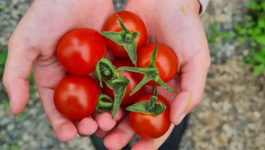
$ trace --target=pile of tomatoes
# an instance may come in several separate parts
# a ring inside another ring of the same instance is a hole
[[[100,32],[90,28],[80,28],[74,29],[63,35],[58,44],[57,49],[57,56],[62,67],[69,73],[59,81],[55,89],[54,96],[54,103],[57,110],[68,119],[73,120],[80,120],[91,115],[95,111],[99,113],[106,112],[111,113],[113,118],[121,105],[126,106],[129,113],[130,125],[139,136],[146,139],[155,139],[165,134],[170,126],[169,111],[170,107],[168,101],[162,96],[157,94],[157,86],[161,86],[174,93],[176,93],[166,85],[175,75],[178,69],[178,59],[174,51],[169,47],[159,43],[147,44],[147,29],[142,19],[137,15],[128,11],[119,11],[108,17],[105,22]],[[116,56],[115,60],[111,61],[106,58],[107,49]],[[145,86],[154,86],[154,93],[144,93]],[[92,78],[95,73],[96,79]]]

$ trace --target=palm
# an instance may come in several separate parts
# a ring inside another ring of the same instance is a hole
[[[171,88],[179,93],[176,95],[171,93],[160,87],[158,89],[159,94],[165,97],[169,102],[171,106],[170,118],[172,123],[170,130],[165,135],[158,139],[154,140],[146,140],[142,139],[134,145],[133,149],[157,149],[166,139],[172,131],[174,124],[176,125],[180,123],[180,119],[183,113],[186,114],[200,102],[204,88],[205,82],[210,60],[209,57],[209,53],[206,38],[198,15],[199,11],[199,3],[193,0],[170,0],[166,1],[154,0],[132,0],[128,2],[125,10],[131,11],[139,15],[145,23],[148,33],[148,43],[158,43],[166,45],[172,48],[178,57],[179,61],[179,72],[168,84]],[[113,132],[107,135],[105,139],[105,144],[108,148],[115,149],[120,146],[121,147],[128,143],[135,135],[129,124],[128,114],[120,123]],[[145,91],[151,93],[153,89],[148,86]]]
[[[106,17],[114,12],[112,2],[103,0],[95,1],[91,0],[69,1],[56,0],[52,1],[35,1],[29,9],[15,30],[9,42],[9,55],[7,61],[4,77],[5,85],[9,92],[11,88],[12,93],[8,92],[12,99],[11,103],[13,103],[12,112],[15,114],[21,113],[26,105],[29,95],[27,78],[32,67],[33,66],[34,75],[43,107],[53,128],[59,140],[64,141],[68,141],[75,137],[77,132],[84,135],[89,135],[92,130],[96,130],[97,126],[96,122],[89,118],[84,119],[78,123],[74,123],[60,115],[55,108],[53,101],[53,94],[55,86],[58,82],[66,73],[59,63],[56,56],[56,46],[61,37],[67,32],[75,28],[92,28],[99,31]],[[90,130],[86,127],[89,122],[91,126]]]
[[[164,1],[159,1],[159,3],[155,2],[156,3],[153,7],[148,7],[149,3],[141,5],[136,5],[137,1],[130,1],[126,8],[126,9],[135,13],[139,15],[144,21],[146,25],[148,32],[148,43],[159,43],[164,44],[172,48],[176,53],[181,63],[183,63],[198,53],[199,52],[194,50],[192,51],[182,50],[185,49],[194,49],[191,43],[193,39],[190,38],[191,31],[189,31],[190,26],[187,24],[192,22],[184,21],[188,17],[184,13],[186,12],[178,11],[177,13],[176,9],[172,9],[172,3]],[[180,91],[180,81],[181,77],[180,74],[177,74],[174,79],[167,84],[174,90],[178,92]],[[158,88],[158,93],[168,99],[170,103],[174,99],[176,95],[169,92],[161,87]],[[151,92],[151,88],[147,88],[147,92]]]
[[[159,43],[164,44],[172,48],[176,53],[180,62],[180,70],[182,65],[192,57],[196,57],[199,52],[199,50],[194,49],[193,40],[195,40],[189,36],[192,35],[192,31],[190,31],[192,22],[188,22],[187,16],[185,15],[183,11],[176,11],[176,9],[172,9],[172,2],[160,1],[158,3],[154,1],[155,5],[149,8],[150,2],[146,3],[147,5],[142,1],[143,5],[136,5],[137,1],[129,1],[128,6],[127,4],[126,10],[132,11],[140,16],[144,21],[146,25],[148,32],[148,43]],[[168,83],[167,83],[172,89],[178,92],[180,91],[180,83],[181,75],[180,73],[175,76],[175,78]],[[174,99],[176,95],[169,92],[161,87],[158,88],[158,93],[163,96],[167,98],[170,102]],[[151,88],[147,88],[147,92],[151,92]],[[185,49],[192,49],[192,51],[184,50]]]

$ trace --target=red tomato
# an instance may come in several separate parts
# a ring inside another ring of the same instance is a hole
[[[155,65],[158,69],[160,78],[166,83],[170,81],[176,75],[178,68],[178,59],[174,51],[170,48],[162,44],[151,44],[146,46],[137,52],[137,67],[142,68],[144,68],[148,66],[149,65],[152,53],[156,45],[158,45],[158,47],[156,57]],[[143,78],[143,74],[137,74],[137,76],[141,79]],[[146,84],[153,86],[154,85],[153,81],[151,81]]]
[[[129,119],[130,125],[135,132],[141,137],[145,139],[153,139],[158,138],[165,134],[168,130],[171,124],[169,116],[170,108],[169,104],[165,98],[159,95],[158,96],[158,100],[160,101],[167,107],[161,115],[155,116],[150,114],[146,114],[135,112],[130,112],[129,117]],[[137,103],[143,101],[147,101],[149,102],[152,95],[153,94],[144,94],[146,95],[142,95],[140,98],[139,97],[135,103]]]
[[[71,120],[80,120],[91,115],[93,112],[97,104],[97,102],[99,95],[99,88],[96,82],[89,76],[68,75],[59,81],[59,82],[54,92],[54,103],[57,110],[66,117]]]
[[[138,31],[140,34],[140,36],[135,39],[135,40],[137,44],[137,50],[141,49],[146,44],[147,40],[147,31],[144,23],[140,17],[134,13],[127,11],[120,11],[118,12],[117,12],[108,17],[103,26],[102,31],[106,31],[119,32],[121,31],[121,28],[117,17],[116,14],[119,16],[127,29],[132,32]],[[115,55],[119,57],[125,58],[129,58],[128,54],[127,53],[123,47],[118,45],[112,41],[105,37],[104,37],[108,50],[109,50]]]
[[[75,29],[65,34],[60,40],[57,47],[57,57],[64,69],[73,74],[80,75],[84,75],[88,74],[93,71],[98,60],[106,55],[106,46],[103,38],[99,32],[93,29],[85,28],[81,28],[79,29]]]
[[[141,88],[135,93],[131,96],[128,95],[134,90],[134,89],[140,81],[137,77],[135,73],[127,71],[121,71],[121,73],[125,79],[126,78],[129,79],[130,82],[129,83],[128,87],[127,87],[125,95],[121,103],[121,105],[129,105],[133,103],[142,93],[144,90],[144,86]],[[113,65],[118,68],[121,67],[126,66],[131,67],[135,67],[129,59],[118,59],[113,62]],[[108,95],[112,98],[114,99],[114,90],[111,89],[107,87],[107,86],[103,81],[103,89],[104,93]]]

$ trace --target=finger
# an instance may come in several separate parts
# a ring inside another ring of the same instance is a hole
[[[165,141],[168,138],[172,131],[174,127],[174,126],[172,123],[169,129],[164,135],[159,138],[150,140],[148,139],[140,139],[132,148],[132,150],[155,150],[159,148]]]
[[[125,112],[124,108],[120,107],[118,110],[118,111],[114,117],[113,119],[111,115],[111,114],[106,112],[101,114],[95,114],[95,119],[98,124],[99,128],[104,131],[108,131],[112,129],[113,129],[117,122],[118,121],[124,116],[126,112]]]
[[[98,124],[100,129],[104,131],[107,131],[111,129],[115,126],[116,122],[113,118],[112,120],[111,114],[107,112],[104,113],[95,115],[95,119]]]
[[[75,126],[72,121],[67,119],[58,112],[53,102],[53,96],[54,90],[52,89],[44,88],[40,88],[39,91],[41,99],[42,104],[45,112],[50,123],[55,132],[56,136],[57,137],[59,141],[65,142],[69,141],[75,137],[77,133],[77,130]]]
[[[99,128],[98,128],[96,132],[95,133],[96,136],[99,137],[105,137],[109,132],[110,131],[105,131]]]
[[[127,113],[125,109],[121,107],[120,107],[117,112],[113,119],[112,119],[111,114],[107,113],[106,112],[104,116],[100,116],[103,114],[96,114],[95,120],[97,120],[97,123],[101,125],[98,125],[102,127],[99,127],[95,134],[96,135],[99,137],[104,137],[114,130],[115,126],[118,125],[121,120]],[[112,122],[115,122],[111,125],[106,125]],[[108,120],[112,120],[111,121],[108,122]]]
[[[21,43],[17,42],[18,40],[15,38],[11,38],[9,42],[8,49],[8,55],[5,67],[3,78],[3,84],[6,90],[9,97],[10,101],[11,112],[14,114],[18,114],[22,112],[24,109],[27,102],[29,98],[29,86],[28,77],[30,76],[30,72],[34,61],[38,55],[37,51],[28,48]]]
[[[120,149],[127,145],[132,139],[135,135],[135,133],[131,127],[130,128],[129,122],[129,118],[130,117],[126,116],[117,127],[116,129],[115,129],[109,134],[105,137],[104,141],[104,145],[109,149]]]
[[[78,121],[75,123],[76,125],[77,130],[79,135],[84,137],[89,136],[96,132],[98,127],[98,125],[96,121],[92,118],[90,117],[86,117],[88,118],[85,118],[80,121]]]
[[[45,112],[50,123],[55,132],[57,138],[61,141],[65,142],[69,141],[74,138],[77,134],[77,130],[73,122],[65,117],[57,111],[54,104],[53,99],[54,90],[58,82],[64,77],[66,73],[57,60],[56,56],[52,57],[48,59],[42,59],[45,58],[40,56],[37,61],[34,62],[34,68],[33,66],[34,74],[34,75],[40,96],[41,101]]]
[[[208,70],[210,65],[210,60],[208,56],[202,53],[201,55],[197,55],[196,58],[193,59],[187,62],[185,65],[181,66],[181,74],[180,87],[181,91],[177,95],[174,101],[172,102],[171,107],[170,118],[172,123],[176,125],[178,125],[182,120],[194,107],[200,103],[202,99],[206,81],[207,75]]]
[[[181,24],[175,27],[172,32],[179,33],[178,41],[174,41],[168,38],[169,42],[167,43],[172,46],[178,57],[179,58],[180,66],[179,72],[180,76],[180,91],[175,98],[171,104],[170,117],[172,123],[178,125],[182,120],[195,106],[199,104],[202,98],[205,86],[207,75],[210,65],[210,57],[208,45],[206,37],[200,19],[197,14],[193,14],[189,13],[184,19],[180,20],[182,22],[174,22]],[[187,13],[191,10],[187,9]],[[170,31],[166,31],[164,32],[170,33]],[[167,37],[171,37],[168,34]]]
[[[170,116],[171,122],[177,125],[181,122],[186,115],[196,106],[200,103],[202,99],[205,86],[207,77],[207,75],[210,65],[210,60],[209,51],[207,46],[207,42],[201,42],[205,44],[200,44],[197,46],[203,50],[195,55],[197,56],[195,56],[191,57],[187,62],[183,63],[183,64],[180,69],[180,93],[178,93],[176,97],[172,103],[171,104]]]

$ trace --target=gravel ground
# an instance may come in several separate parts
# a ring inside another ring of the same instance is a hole
[[[249,51],[245,44],[240,44],[232,41],[218,41],[216,47],[210,47],[212,65],[209,72],[203,100],[191,113],[188,128],[182,140],[181,150],[203,150],[207,149],[216,150],[261,150],[265,149],[265,137],[262,133],[265,131],[263,114],[265,114],[264,108],[265,104],[264,100],[265,96],[264,88],[265,84],[265,73],[257,77],[253,76],[251,73],[252,71],[250,67],[242,64],[243,58]],[[210,3],[206,12],[202,17],[202,21],[205,29],[207,32],[211,22],[212,23],[218,24],[219,31],[225,31],[232,34],[232,22],[244,21],[244,12],[247,7],[247,0],[242,1],[236,0],[232,1],[228,0],[215,0]]]
[[[227,41],[217,40],[216,47],[210,47],[212,65],[209,72],[203,100],[191,113],[188,128],[182,140],[181,146],[181,150],[202,150],[206,149],[217,150],[248,150],[265,149],[265,135],[260,133],[265,131],[265,125],[263,127],[265,111],[261,108],[265,108],[265,101],[263,101],[265,96],[264,90],[265,82],[264,78],[265,73],[255,78],[251,73],[251,68],[241,63],[243,58],[248,52],[248,48],[244,45],[229,40]],[[59,142],[56,138],[52,129],[49,124],[42,107],[38,99],[38,94],[31,95],[31,99],[22,115],[15,116],[10,113],[6,97],[3,93],[3,88],[0,83],[0,150],[8,150],[12,149],[27,150],[38,149],[42,150],[73,149],[80,149],[93,150],[94,148],[89,138],[82,138],[78,136],[72,141],[67,143]],[[214,23],[218,25],[218,32],[227,32],[233,35],[232,23],[238,21],[242,21],[244,16],[244,11],[247,6],[248,0],[211,0],[206,12],[201,19],[207,35],[210,33],[209,28],[210,24]],[[5,11],[0,12],[0,50],[5,50],[10,36],[18,22],[31,4],[32,0],[2,0],[0,6],[6,6]],[[126,0],[114,0],[115,5],[115,10],[122,10]]]

